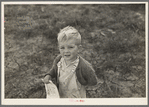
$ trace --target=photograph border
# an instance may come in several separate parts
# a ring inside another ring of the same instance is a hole
[[[74,1],[43,1],[45,2],[41,1],[30,2],[28,1],[23,2],[25,1],[19,2],[11,2],[5,1],[7,2],[2,1],[4,2],[1,2],[1,104],[4,105],[147,105],[148,103],[148,2],[113,2],[109,1],[103,2],[86,2],[80,1],[82,2]],[[146,41],[146,98],[91,98],[79,99],[81,98],[73,99],[69,98],[65,99],[50,99],[50,103],[49,100],[49,99],[12,99],[5,99],[4,96],[4,75],[4,38],[4,4],[48,4],[46,3],[53,4],[51,3],[56,4],[141,4],[139,3],[145,4],[146,9],[146,15],[145,20],[146,18],[145,24],[146,38],[145,43]],[[76,102],[80,100],[83,100],[83,102]]]

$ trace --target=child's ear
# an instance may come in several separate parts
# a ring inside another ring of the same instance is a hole
[[[82,45],[78,45],[78,49],[80,53],[82,49]]]

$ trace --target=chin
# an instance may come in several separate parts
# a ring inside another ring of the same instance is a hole
[[[70,58],[63,58],[67,60],[73,60]]]
[[[73,61],[73,58],[63,58],[68,61]]]
[[[64,56],[64,59],[69,60],[72,58]]]

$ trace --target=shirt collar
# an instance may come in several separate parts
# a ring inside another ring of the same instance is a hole
[[[73,64],[75,65],[73,66],[77,66],[77,65],[79,61],[79,56],[76,57],[78,58],[67,65],[65,66],[67,67]],[[63,63],[65,63],[66,65],[64,58],[62,58]]]
[[[67,67],[73,64],[75,64],[73,65],[77,67],[79,60],[79,55],[78,55],[76,60],[75,60],[66,66]],[[65,63],[66,65],[64,58],[62,57],[60,61],[57,63],[58,67],[59,67],[63,64],[61,63]]]

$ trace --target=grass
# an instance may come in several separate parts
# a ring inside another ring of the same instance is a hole
[[[74,27],[79,30],[82,37],[82,42],[83,48],[80,54],[92,64],[94,68],[99,79],[99,84],[92,88],[87,87],[87,97],[92,98],[117,98],[122,97],[126,98],[131,97],[146,97],[145,68],[145,5],[137,4],[128,5],[122,4],[96,4],[92,5],[90,4],[82,5],[84,4],[74,5],[76,4],[64,5],[60,4],[56,5],[5,5],[4,8],[5,25],[4,23],[5,31],[5,98],[45,98],[45,92],[43,83],[39,84],[37,80],[43,78],[45,73],[51,68],[54,59],[59,53],[57,46],[57,33],[64,27],[69,25]]]

